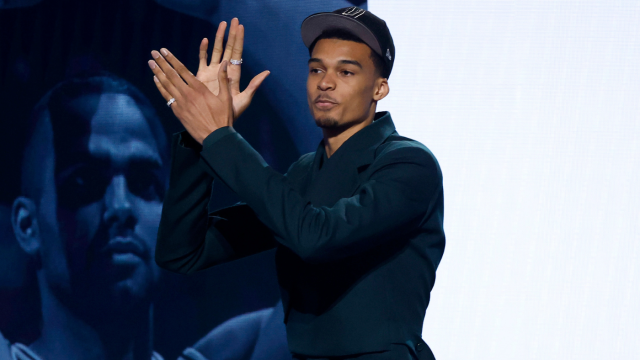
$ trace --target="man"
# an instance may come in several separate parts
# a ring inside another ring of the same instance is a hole
[[[14,201],[11,216],[14,233],[19,245],[36,263],[38,284],[42,307],[41,335],[31,344],[14,343],[11,348],[13,359],[162,359],[151,347],[151,301],[160,270],[153,261],[157,229],[167,183],[168,149],[164,131],[148,100],[128,82],[108,74],[72,79],[58,84],[39,103],[32,114],[30,131],[22,166],[22,195]]]
[[[241,25],[232,25],[224,55],[221,41],[214,44],[212,64],[219,67],[216,84],[200,70],[195,77],[166,49],[152,52],[153,59],[149,63],[159,90],[187,131],[174,136],[172,147],[172,170],[158,235],[156,260],[160,266],[173,271],[188,273],[277,246],[276,263],[282,294],[289,347],[296,359],[434,359],[433,355],[421,338],[422,323],[435,277],[435,272],[444,250],[442,176],[437,162],[425,145],[397,135],[389,113],[375,113],[376,106],[389,92],[388,81],[395,54],[392,38],[384,21],[367,11],[352,7],[309,16],[302,24],[302,38],[310,52],[307,94],[309,106],[317,125],[322,128],[323,139],[315,153],[306,154],[291,166],[286,175],[277,174],[233,129],[233,122],[248,105],[253,94],[269,72],[257,75],[243,93],[238,88],[243,31]],[[213,178],[234,190],[246,203],[207,214],[207,198]]]
[[[153,261],[153,255],[163,196],[167,184],[168,150],[164,130],[146,97],[127,81],[106,73],[87,77],[68,80],[56,86],[39,103],[31,117],[31,130],[23,161],[22,196],[14,201],[12,222],[20,247],[38,263],[38,282],[42,299],[42,335],[30,346],[15,342],[11,347],[14,359],[93,359],[108,358],[161,359],[160,354],[150,351],[152,342],[150,324],[152,294],[158,282],[159,269]],[[275,309],[270,308],[234,318],[215,330],[216,339],[234,337],[248,344],[270,343],[260,351],[269,359],[277,359],[279,349],[287,346],[283,328],[272,315]],[[238,358],[239,350],[228,343],[212,348],[205,342],[201,351],[215,359]],[[259,319],[270,334],[259,333],[252,337],[245,333],[247,318]],[[10,350],[0,332],[0,358]],[[253,355],[253,346],[243,350],[248,358]]]

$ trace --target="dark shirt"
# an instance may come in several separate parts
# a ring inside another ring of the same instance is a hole
[[[179,359],[184,360],[292,360],[292,356],[288,349],[285,328],[283,321],[283,310],[282,303],[278,302],[274,307],[243,314],[228,320],[215,328],[193,346],[186,349]]]
[[[218,129],[205,139],[201,148],[185,131],[173,138],[170,187],[165,200],[158,236],[156,260],[161,267],[177,272],[188,273],[275,247],[277,273],[282,295],[289,348],[294,353],[313,356],[335,356],[389,350],[392,344],[403,344],[416,351],[420,358],[433,358],[421,338],[422,326],[437,268],[444,250],[442,175],[436,159],[426,147],[419,142],[397,135],[389,113],[376,113],[376,120],[350,138],[328,159],[321,143],[316,152],[304,155],[283,175],[270,168],[256,151],[230,127]],[[207,213],[207,204],[213,178],[225,184],[240,196],[244,203]]]

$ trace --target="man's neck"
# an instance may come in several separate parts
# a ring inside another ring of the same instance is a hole
[[[366,120],[345,128],[323,128],[323,142],[327,158],[330,158],[338,149],[345,142],[356,133],[372,123],[375,116],[375,108],[373,108]]]
[[[120,360],[149,359],[152,351],[148,347],[149,333],[148,324],[139,324],[146,319],[148,323],[149,315],[129,317],[129,322],[124,322],[120,325],[103,323],[102,329],[98,329],[80,318],[66,306],[45,286],[40,286],[42,298],[42,309],[43,325],[40,337],[30,345],[31,349],[44,359],[50,358],[107,360],[114,359]],[[147,348],[142,351],[146,354],[142,357],[135,354],[142,350],[136,348],[141,339],[139,332],[146,332],[144,344]]]

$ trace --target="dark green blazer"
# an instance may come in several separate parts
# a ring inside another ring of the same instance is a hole
[[[389,113],[376,113],[375,121],[349,138],[331,157],[327,159],[322,142],[316,152],[304,155],[283,175],[270,168],[258,153],[231,127],[220,128],[206,138],[201,147],[185,132],[173,136],[170,184],[165,200],[157,240],[156,261],[162,268],[182,273],[189,273],[228,261],[276,247],[276,267],[283,300],[289,348],[294,353],[313,356],[334,356],[388,350],[396,344],[404,344],[421,359],[431,359],[433,355],[421,338],[422,326],[437,268],[444,250],[442,174],[436,159],[426,147],[418,142],[398,135]],[[213,180],[227,184],[244,202],[231,207],[209,212],[207,208]]]

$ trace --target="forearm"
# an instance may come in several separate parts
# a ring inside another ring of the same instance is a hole
[[[162,215],[158,232],[155,257],[158,265],[163,268],[174,272],[189,273],[226,261],[233,257],[233,251],[222,236],[215,228],[209,229],[208,205],[213,178],[200,163],[200,156],[196,144],[180,144],[180,140],[193,141],[189,136],[184,133],[174,135],[172,141],[170,185],[164,200]]]
[[[308,262],[320,262],[334,260],[355,254],[400,237],[407,231],[415,228],[429,212],[431,200],[442,187],[435,163],[430,167],[424,159],[411,149],[387,156],[386,165],[381,165],[374,178],[362,184],[355,195],[341,199],[331,207],[315,205],[305,200],[288,182],[287,178],[270,168],[256,151],[247,144],[239,134],[228,131],[226,135],[214,141],[205,140],[201,156],[216,176],[242,197],[255,212],[258,218],[276,235],[276,239]],[[224,150],[228,156],[214,156]]]

